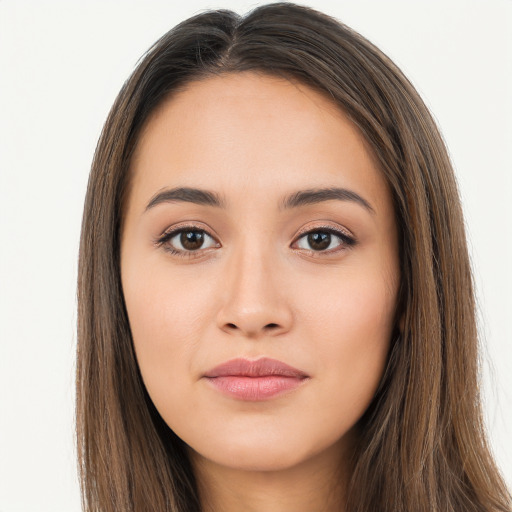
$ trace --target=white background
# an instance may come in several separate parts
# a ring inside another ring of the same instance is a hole
[[[80,508],[73,436],[76,265],[82,205],[90,163],[100,130],[115,96],[143,52],[168,29],[189,16],[207,8],[230,8],[242,13],[260,3],[240,0],[168,2],[40,1],[0,0],[0,291],[0,512],[78,512]],[[485,348],[483,354],[485,413],[494,452],[508,482],[512,485],[512,275],[512,0],[389,1],[385,0],[311,0],[305,4],[327,12],[361,32],[394,59],[419,90],[441,126],[455,166],[463,199],[480,304],[480,327]]]

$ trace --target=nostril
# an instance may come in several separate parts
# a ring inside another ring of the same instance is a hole
[[[232,323],[228,323],[227,325],[228,327],[236,329],[237,327],[236,325]]]
[[[267,325],[266,328],[270,328],[268,329],[278,327],[278,325],[274,323],[271,323]]]

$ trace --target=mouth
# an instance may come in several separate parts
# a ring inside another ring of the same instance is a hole
[[[267,400],[294,390],[305,383],[310,377],[304,372],[275,359],[262,358],[254,361],[243,359],[234,359],[221,364],[210,370],[203,376],[211,386],[225,395],[239,400],[252,401],[260,401]]]

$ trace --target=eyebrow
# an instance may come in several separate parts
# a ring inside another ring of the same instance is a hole
[[[355,192],[348,189],[336,187],[330,187],[328,188],[321,188],[302,190],[297,191],[283,198],[279,202],[279,210],[281,211],[331,200],[336,200],[354,202],[365,208],[365,209],[374,215],[375,211],[368,201]],[[203,189],[188,187],[178,187],[170,189],[166,189],[155,194],[151,199],[145,209],[147,211],[162,203],[186,202],[226,209],[226,202],[222,196],[214,192]]]

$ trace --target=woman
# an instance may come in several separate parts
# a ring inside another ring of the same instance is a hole
[[[121,90],[106,123],[93,163],[85,207],[80,254],[77,401],[77,430],[84,502],[86,510],[229,511],[233,510],[420,511],[506,511],[511,500],[487,447],[481,418],[477,385],[477,346],[473,290],[461,211],[454,176],[441,136],[419,95],[392,62],[361,36],[326,15],[291,4],[272,4],[256,9],[243,18],[229,11],[214,11],[191,18],[164,35],[150,50]]]

